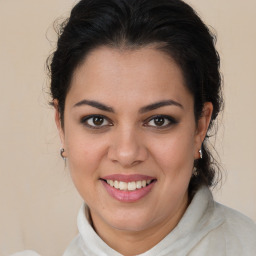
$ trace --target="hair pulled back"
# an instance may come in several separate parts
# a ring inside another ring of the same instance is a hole
[[[221,81],[219,70],[219,57],[215,47],[215,37],[190,6],[180,0],[83,0],[72,9],[70,17],[60,25],[57,49],[49,60],[49,67],[51,79],[51,93],[52,99],[57,99],[62,125],[64,121],[64,113],[66,96],[69,90],[74,71],[83,61],[89,52],[100,46],[135,49],[155,43],[157,49],[164,52],[172,57],[182,70],[186,86],[194,98],[194,111],[196,121],[201,117],[204,102],[212,102],[213,108],[210,129],[222,106]],[[208,134],[202,145],[203,158],[195,161],[198,175],[191,178],[189,189],[191,196],[203,183],[209,186],[213,185],[216,170],[213,162],[213,158],[206,145]]]

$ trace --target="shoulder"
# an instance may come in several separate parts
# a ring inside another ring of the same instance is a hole
[[[227,251],[234,251],[234,256],[235,255],[254,255],[256,251],[256,225],[251,219],[239,212],[235,210],[221,204],[215,202],[215,214],[223,217],[223,224],[219,228],[220,237],[221,237],[225,240]],[[236,254],[239,250],[243,254]]]
[[[196,227],[194,231],[193,237],[196,241],[194,246],[189,255],[204,255],[211,256],[215,255],[222,256],[256,256],[256,226],[253,221],[241,213],[225,206],[214,201],[212,194],[208,187],[202,187],[195,196],[191,204],[191,209],[197,213],[201,211]],[[191,220],[191,214],[189,216]]]
[[[72,241],[67,248],[64,253],[63,256],[69,256],[73,255],[80,256],[86,255],[83,252],[81,247],[83,243],[82,240],[81,236],[79,233]],[[83,250],[87,250],[88,249],[84,247]],[[90,255],[89,253],[88,255]]]
[[[18,252],[11,255],[9,256],[41,256],[39,254],[35,252],[30,250],[25,250],[27,251]]]
[[[236,231],[235,234],[239,235],[240,233],[243,235],[248,232],[253,235],[254,235],[254,239],[256,239],[256,224],[249,218],[243,214],[235,210],[221,204],[215,202],[215,205],[216,213],[222,215],[224,219],[224,224],[228,230],[232,231]]]

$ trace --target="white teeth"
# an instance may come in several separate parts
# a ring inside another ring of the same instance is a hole
[[[119,182],[119,189],[122,190],[127,190],[128,186],[129,185],[125,182],[121,182],[123,181]]]
[[[110,184],[109,182],[110,186],[112,186],[113,188],[114,184],[113,180],[110,180]]]
[[[140,189],[145,187],[151,183],[151,180],[146,180],[136,181],[128,182],[128,183],[123,181],[111,180],[107,180],[107,182],[110,186],[120,190],[127,191],[133,191],[137,189]]]
[[[134,182],[128,182],[128,190],[131,191],[136,190],[136,183]]]
[[[141,181],[137,181],[136,184],[136,188],[139,189],[142,187]]]
[[[119,182],[118,181],[114,181],[114,187],[117,189],[119,189]]]

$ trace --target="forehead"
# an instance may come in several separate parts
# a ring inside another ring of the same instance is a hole
[[[185,85],[182,72],[180,68],[170,56],[152,47],[146,47],[134,50],[127,49],[123,50],[106,47],[101,47],[94,50],[88,55],[83,63],[75,70],[71,84],[71,88],[67,96],[67,101],[78,101],[84,98],[102,101],[109,104],[114,101],[118,101],[129,104],[133,104],[138,102],[145,101],[149,102],[167,99],[171,99],[184,102],[192,98]]]

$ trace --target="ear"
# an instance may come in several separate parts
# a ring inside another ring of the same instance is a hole
[[[62,126],[60,115],[59,108],[59,104],[57,99],[55,99],[54,98],[53,103],[55,110],[55,121],[59,134],[62,146],[62,148],[65,148],[65,141],[64,130]],[[63,156],[65,156],[65,152],[64,151]]]
[[[208,128],[210,123],[213,110],[213,106],[211,102],[205,102],[204,105],[203,109],[202,114],[199,119],[197,123],[197,127],[195,137],[195,147],[194,158],[197,159],[201,156],[199,156],[199,151],[207,133]]]

